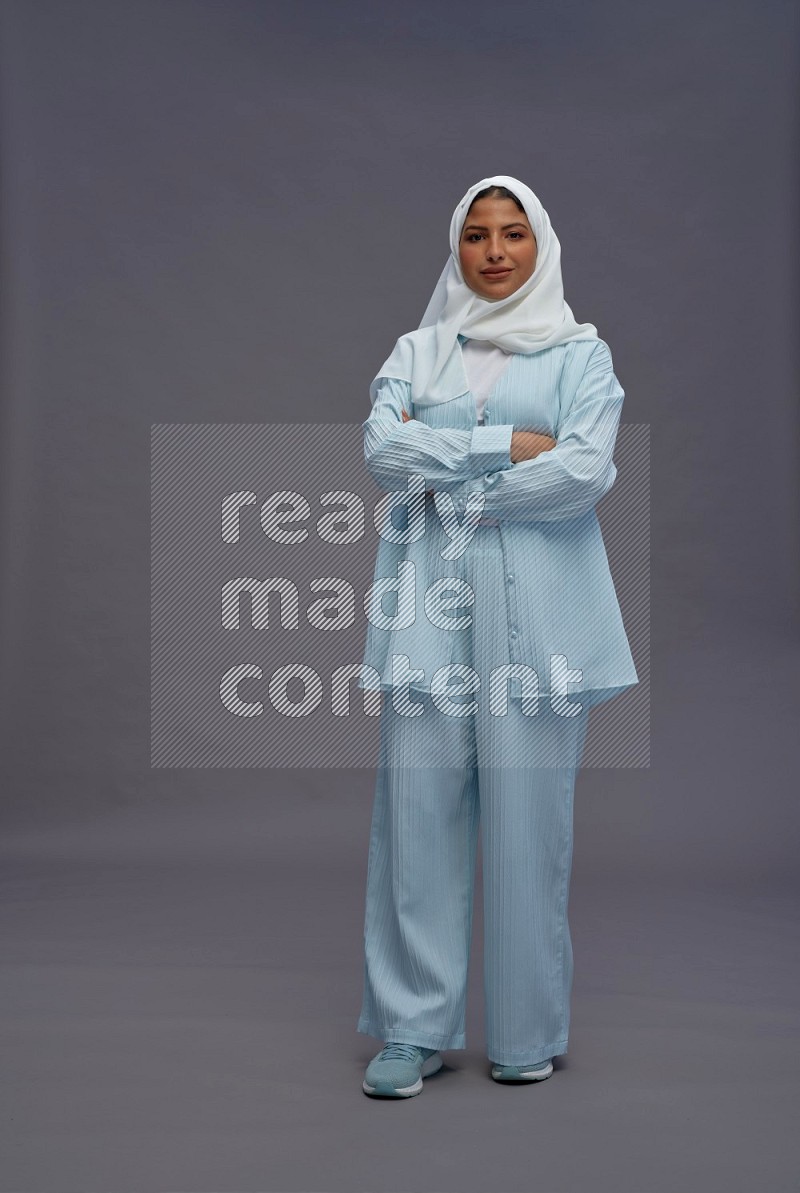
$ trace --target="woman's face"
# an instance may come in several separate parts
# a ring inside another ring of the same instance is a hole
[[[466,284],[480,296],[490,300],[504,298],[514,293],[533,275],[537,254],[536,239],[526,216],[510,198],[485,197],[474,201],[466,217],[459,244],[459,253],[462,272]]]

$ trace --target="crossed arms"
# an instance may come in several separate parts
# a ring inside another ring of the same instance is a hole
[[[617,474],[612,457],[625,393],[614,375],[609,348],[599,340],[592,350],[582,376],[566,412],[556,440],[545,434],[515,429],[513,425],[476,426],[470,431],[432,428],[412,417],[409,382],[387,378],[380,384],[370,416],[363,422],[365,460],[369,471],[381,487],[389,490],[406,489],[408,474],[423,475],[430,490],[452,490],[454,498],[465,502],[470,491],[482,490],[485,496],[484,515],[519,521],[556,521],[577,517],[593,507],[611,487]]]

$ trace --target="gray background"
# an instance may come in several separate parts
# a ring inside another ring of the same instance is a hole
[[[797,594],[797,6],[781,2],[370,4],[164,3],[18,3],[2,5],[2,593],[4,1134],[3,1191],[448,1190],[632,1191],[796,1189]],[[361,995],[363,890],[373,777],[369,770],[149,770],[149,441],[152,422],[359,422],[367,415],[367,385],[399,334],[416,326],[444,262],[451,209],[472,182],[495,171],[520,176],[540,195],[562,243],[566,300],[608,340],[626,396],[624,420],[652,425],[652,766],[586,771],[578,779],[571,918],[576,965],[570,1050],[544,1085],[502,1088],[489,1081],[483,1048],[479,890],[466,1051],[446,1053],[447,1068],[407,1103],[372,1101],[360,1092],[363,1067],[379,1043],[354,1031]]]

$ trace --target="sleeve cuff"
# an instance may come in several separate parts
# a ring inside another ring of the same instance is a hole
[[[501,424],[497,425],[477,425],[472,430],[470,454],[473,466],[473,475],[481,475],[501,469],[511,468],[513,464],[510,457],[511,436],[514,428],[513,424]]]

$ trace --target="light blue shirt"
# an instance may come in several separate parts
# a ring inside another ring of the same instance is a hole
[[[426,489],[451,493],[457,515],[462,518],[470,492],[484,494],[483,518],[499,526],[506,568],[497,577],[498,609],[504,606],[503,585],[514,583],[515,625],[509,628],[509,658],[533,668],[540,678],[540,695],[548,692],[552,655],[566,656],[568,666],[582,669],[582,680],[569,688],[570,699],[592,706],[639,682],[610,572],[595,505],[614,483],[617,472],[612,457],[625,393],[614,374],[610,350],[603,340],[575,340],[529,355],[516,353],[487,398],[483,425],[478,425],[475,399],[471,392],[444,403],[413,408],[409,381],[382,378],[369,417],[362,423],[366,466],[382,490],[407,490],[409,474],[424,476]],[[432,673],[451,662],[454,634],[422,616],[405,628],[382,628],[369,621],[363,662],[371,670],[358,683],[363,688],[391,688],[393,653],[408,656],[411,667],[424,669],[425,681],[414,685],[429,691]],[[396,578],[401,560],[413,562],[419,603],[435,580],[459,575],[458,559],[443,557],[449,542],[431,495],[425,498],[426,528],[424,535],[404,544],[380,538],[373,579]],[[544,432],[557,440],[556,446],[533,459],[513,464],[509,455],[513,429]]]

